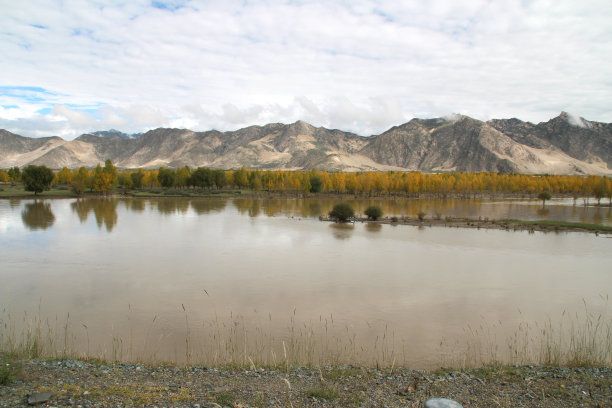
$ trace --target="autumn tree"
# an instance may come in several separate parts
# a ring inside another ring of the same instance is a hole
[[[70,184],[72,181],[72,173],[67,167],[63,167],[55,176],[57,183],[64,184]]]
[[[607,196],[607,187],[606,178],[602,177],[600,182],[598,182],[594,183],[593,189],[593,193],[597,201],[599,207],[601,199]]]
[[[41,166],[29,165],[22,171],[21,177],[26,191],[33,191],[35,195],[49,189],[54,178],[54,174],[50,169],[43,165]]]
[[[116,185],[118,178],[117,171],[111,160],[106,160],[104,168],[102,168],[99,164],[94,171],[93,180],[93,189],[101,193],[106,193],[112,189]]]

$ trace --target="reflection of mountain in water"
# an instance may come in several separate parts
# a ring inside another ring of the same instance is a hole
[[[100,229],[104,224],[108,232],[111,232],[118,220],[117,211],[118,200],[111,198],[101,198],[99,199],[90,199],[78,200],[71,204],[72,210],[77,213],[77,214],[82,224],[87,220],[89,213],[93,211],[95,216],[97,225]]]
[[[23,223],[29,230],[46,229],[54,225],[55,217],[51,209],[51,205],[42,201],[35,201],[37,202],[25,204],[25,207],[21,214]]]

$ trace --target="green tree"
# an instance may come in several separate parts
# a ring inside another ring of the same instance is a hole
[[[383,214],[381,207],[377,206],[369,206],[365,211],[365,215],[370,219],[375,221],[376,220],[382,216]]]
[[[42,166],[29,165],[22,171],[21,177],[26,191],[33,191],[36,195],[41,192],[50,189],[51,183],[54,179],[54,175],[52,171],[44,165]]]
[[[248,177],[248,173],[245,166],[242,167],[242,168],[234,173],[234,183],[238,188],[242,188],[247,186],[249,182]]]
[[[354,217],[354,210],[350,204],[346,203],[339,203],[334,205],[333,209],[329,213],[329,217],[339,222],[347,222],[350,218]]]
[[[211,188],[214,183],[214,176],[212,170],[208,168],[204,167],[199,167],[193,172],[189,178],[188,183],[189,185],[202,188]]]
[[[542,200],[543,205],[542,208],[544,208],[546,199],[547,200],[549,200],[553,197],[551,195],[548,191],[544,191],[538,194],[538,199]]]
[[[133,184],[132,179],[130,173],[126,172],[120,172],[118,176],[118,185],[120,186],[124,189],[131,189],[133,188]]]
[[[322,177],[317,174],[312,174],[310,177],[310,192],[313,193],[318,193],[322,191],[323,183]]]
[[[178,187],[183,188],[187,186],[188,184],[189,178],[191,175],[191,170],[188,166],[184,166],[184,167],[177,169],[175,173],[175,186]]]
[[[9,169],[8,172],[9,177],[12,182],[20,182],[21,180],[21,172],[19,168],[20,167],[15,166],[15,167]]]
[[[217,188],[217,189],[221,189],[225,186],[227,185],[227,179],[224,171],[220,169],[218,169],[213,171],[213,175],[214,183]]]
[[[168,188],[173,186],[175,181],[175,172],[172,170],[164,167],[160,167],[158,171],[157,177],[158,181],[162,187]]]
[[[130,173],[130,177],[132,181],[132,185],[134,189],[139,189],[143,187],[143,179],[145,175],[144,171],[141,169],[139,169],[135,172]]]

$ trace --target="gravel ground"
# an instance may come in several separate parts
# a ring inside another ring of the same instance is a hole
[[[69,359],[57,361],[28,360],[17,362],[16,377],[8,384],[0,385],[0,407],[28,406],[28,396],[46,392],[52,394],[38,406],[69,407],[121,407],[144,406],[169,407],[365,407],[423,407],[425,399],[444,396],[459,402],[465,407],[612,407],[612,369],[592,367],[569,368],[563,367],[491,367],[456,371],[441,369],[429,373],[411,370],[382,370],[354,367],[297,368],[281,369],[257,369],[149,366],[128,364],[95,364]]]

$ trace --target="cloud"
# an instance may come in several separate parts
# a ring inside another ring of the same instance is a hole
[[[433,0],[429,1],[272,1],[261,2],[191,1],[183,0],[90,2],[77,7],[69,2],[35,0],[25,3],[3,5],[3,23],[0,29],[0,53],[11,56],[11,64],[0,64],[0,123],[13,125],[12,129],[33,129],[47,119],[52,130],[62,123],[65,137],[76,137],[79,132],[111,127],[134,133],[158,126],[187,126],[202,130],[213,128],[228,129],[265,121],[290,123],[300,118],[316,125],[337,127],[363,134],[377,133],[414,116],[431,117],[457,112],[478,118],[513,117],[538,122],[568,110],[592,120],[612,121],[612,85],[607,67],[612,66],[612,3],[606,1],[510,2]],[[28,130],[27,135],[40,134],[40,130]]]

